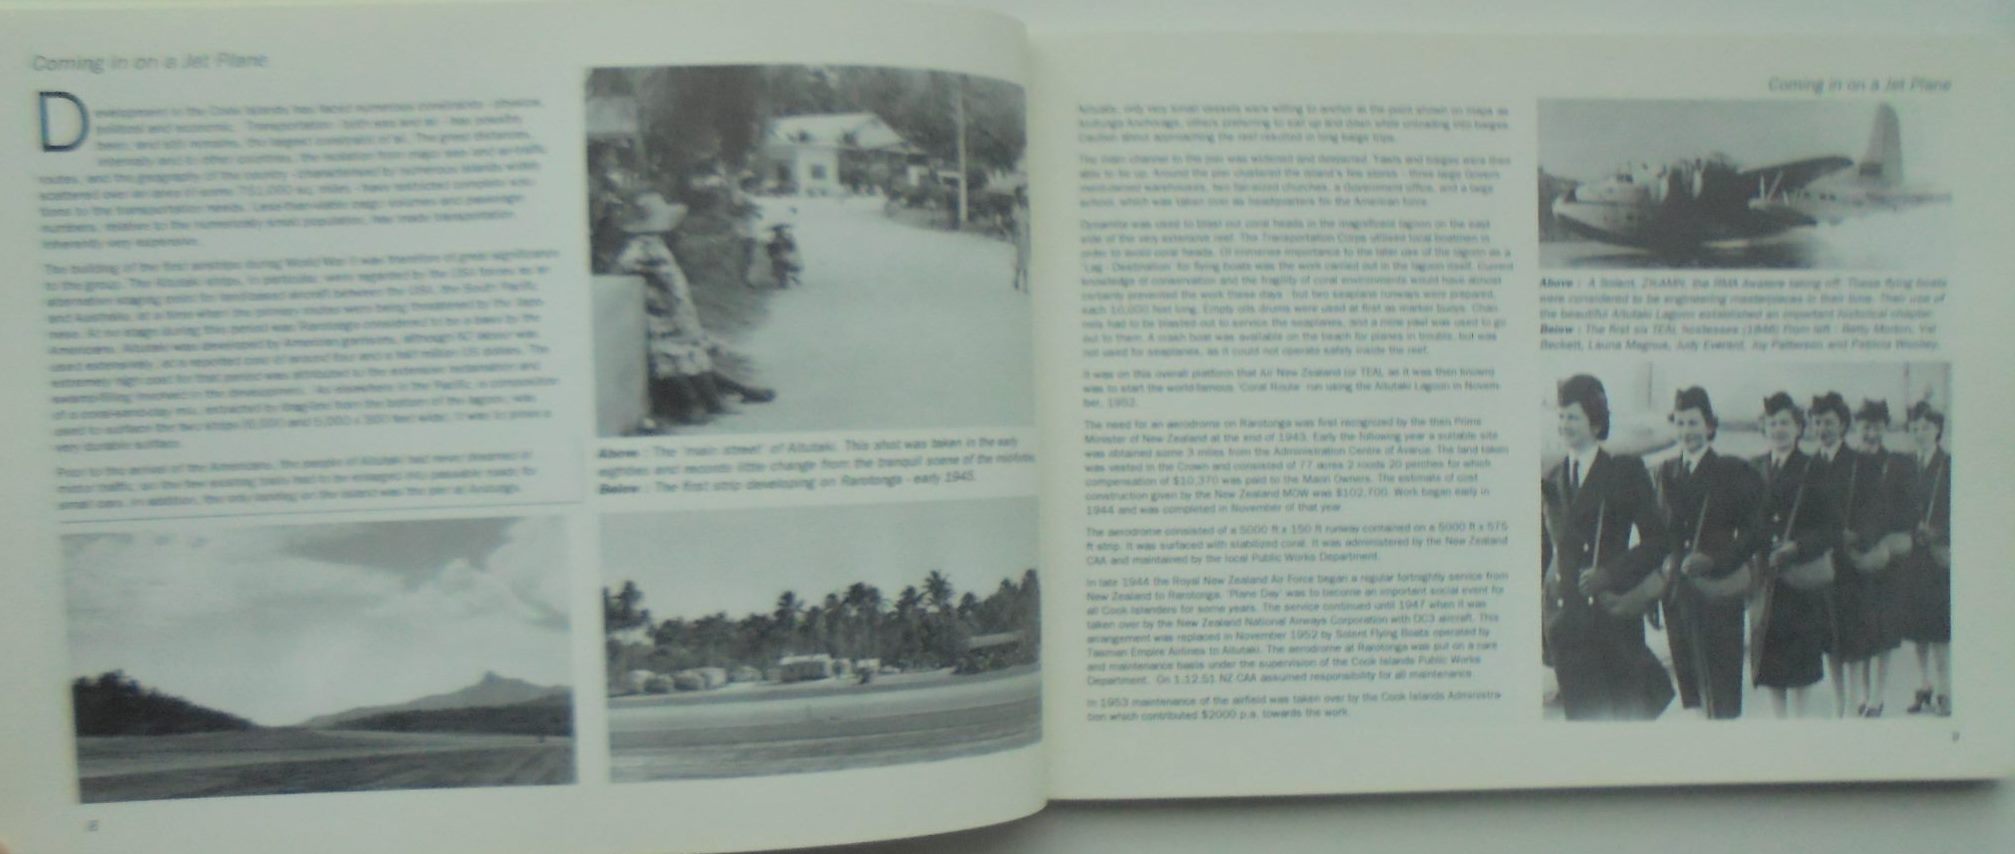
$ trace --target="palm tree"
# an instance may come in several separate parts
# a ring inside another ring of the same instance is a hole
[[[778,642],[779,652],[789,652],[797,634],[802,603],[794,592],[788,590],[779,595],[773,615],[770,628]]]
[[[692,630],[694,651],[699,663],[704,666],[719,666],[727,662],[727,650],[733,635],[733,628],[727,613],[723,611],[702,617],[694,623]]]
[[[795,629],[802,603],[793,591],[786,590],[778,596],[772,620],[782,629],[788,631]]]
[[[774,651],[771,647],[772,625],[769,615],[753,611],[736,624],[736,642],[735,657],[744,664],[755,664],[759,668],[774,659]]]
[[[874,585],[865,585],[861,600],[861,615],[866,634],[866,647],[872,656],[879,657],[882,653],[880,644],[881,638],[880,623],[882,618],[881,609],[884,603],[881,592]]]
[[[948,611],[953,603],[953,586],[940,570],[932,569],[924,581],[926,594],[932,607],[941,613]]]
[[[634,581],[625,581],[618,593],[612,594],[604,587],[605,621],[605,632],[612,632],[648,625],[650,620],[649,611],[638,607],[643,598],[643,594]]]
[[[922,598],[914,584],[903,588],[897,599],[892,617],[895,636],[895,645],[891,657],[907,665],[914,660],[918,651],[917,638],[919,633]]]
[[[845,610],[846,641],[849,654],[859,658],[864,634],[864,622],[867,617],[865,600],[868,586],[862,582],[855,582],[847,587],[841,602]]]
[[[824,600],[825,624],[821,633],[821,642],[828,652],[839,655],[845,652],[838,644],[840,635],[845,627],[846,614],[842,600],[836,593],[828,593]]]
[[[799,628],[800,642],[800,652],[823,651],[822,636],[826,621],[826,613],[819,605],[809,605],[804,610],[804,616]]]
[[[1033,567],[1024,572],[1013,619],[1017,623],[1016,627],[1024,632],[1026,648],[1034,652],[1039,646],[1041,637],[1040,614],[1040,591],[1037,572]]]

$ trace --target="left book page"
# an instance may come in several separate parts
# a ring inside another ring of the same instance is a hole
[[[1025,46],[1019,25],[994,17],[884,4],[603,4],[171,9],[5,13],[0,60],[15,69],[0,118],[13,151],[0,175],[4,360],[0,513],[11,555],[0,582],[0,841],[18,851],[639,851],[779,848],[931,833],[1009,820],[1043,805],[1030,306],[1026,297]]]

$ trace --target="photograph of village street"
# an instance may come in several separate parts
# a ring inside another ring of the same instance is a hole
[[[598,434],[605,437],[798,431],[1027,425],[1033,423],[1025,108],[1022,88],[1007,82],[938,71],[874,67],[777,65],[597,68],[587,72],[584,100],[587,227],[593,278]]]
[[[557,517],[412,521],[82,534],[63,538],[80,799],[85,803],[272,794],[571,783],[575,779],[563,531]]]
[[[1040,740],[1039,604],[1034,502],[1026,498],[974,501],[608,516],[602,534],[611,772],[617,782],[805,773],[937,761],[1031,746]]]

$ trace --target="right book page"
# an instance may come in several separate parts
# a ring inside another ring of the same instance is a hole
[[[1169,35],[1038,39],[1032,137],[1045,464],[1043,518],[1049,675],[1045,718],[1054,798],[1133,798],[1688,783],[1995,777],[2010,769],[2008,627],[1998,612],[2015,587],[1992,563],[2008,551],[2007,450],[1974,425],[2005,422],[2010,200],[2006,50],[1965,42]]]

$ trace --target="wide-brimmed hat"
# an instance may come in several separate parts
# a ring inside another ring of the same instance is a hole
[[[684,210],[682,206],[671,204],[658,192],[643,192],[632,198],[616,224],[624,233],[637,234],[664,233],[675,227],[683,217]]]

